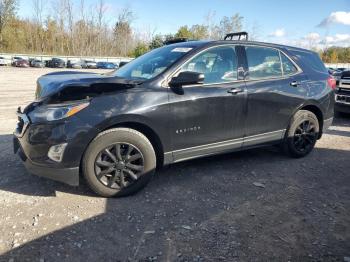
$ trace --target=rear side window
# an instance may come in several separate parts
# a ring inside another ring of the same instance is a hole
[[[280,58],[279,51],[275,49],[262,47],[245,47],[247,58],[249,70],[249,79],[254,80],[267,78],[280,77],[282,76],[282,70]]]
[[[290,59],[286,57],[283,53],[281,53],[281,57],[282,63],[283,73],[284,75],[288,75],[295,74],[298,70],[295,66],[290,60]]]

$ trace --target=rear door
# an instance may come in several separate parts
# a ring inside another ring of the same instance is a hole
[[[244,146],[249,146],[266,142],[276,141],[282,138],[288,125],[291,116],[296,108],[303,102],[306,95],[305,82],[306,78],[297,65],[282,52],[278,49],[261,46],[248,45],[244,47],[246,62],[245,70],[247,71],[246,76],[247,98],[247,113]]]
[[[202,155],[207,155],[237,148],[241,148],[244,134],[244,109],[246,99],[245,84],[242,77],[241,80],[238,73],[240,66],[238,59],[238,49],[233,45],[224,45],[210,48],[196,55],[184,64],[175,75],[182,71],[193,71],[205,74],[205,81],[204,85],[200,85],[184,86],[182,94],[177,94],[170,89],[171,121],[173,152],[174,161],[178,161]]]

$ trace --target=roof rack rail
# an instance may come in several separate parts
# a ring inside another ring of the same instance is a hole
[[[242,36],[244,36],[246,41],[248,41],[248,33],[244,31],[243,32],[239,32],[226,34],[225,38],[223,39],[226,40],[233,40],[234,37],[238,37],[238,40],[241,40]]]
[[[191,41],[187,38],[175,38],[171,39],[164,41],[164,44],[167,45],[178,43],[182,42],[186,42]]]

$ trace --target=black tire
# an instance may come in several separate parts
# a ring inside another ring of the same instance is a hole
[[[99,195],[105,197],[116,197],[127,196],[135,193],[145,187],[152,177],[156,168],[156,156],[152,145],[148,139],[141,133],[135,130],[128,128],[113,128],[105,131],[99,134],[89,145],[83,157],[82,166],[83,175],[90,188]],[[129,147],[134,151],[129,152]],[[132,158],[137,159],[131,161]],[[132,152],[135,154],[131,155]]]
[[[290,124],[285,136],[283,143],[283,148],[286,153],[290,156],[296,158],[300,158],[305,156],[309,154],[313,149],[317,141],[319,133],[319,123],[317,118],[315,114],[309,111],[305,110],[299,110],[292,118]]]

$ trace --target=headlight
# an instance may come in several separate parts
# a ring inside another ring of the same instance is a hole
[[[51,121],[58,120],[69,117],[77,113],[85,108],[89,105],[89,101],[85,103],[74,104],[56,105],[50,105],[42,106],[37,108],[29,114],[30,119],[35,122],[38,121]]]

